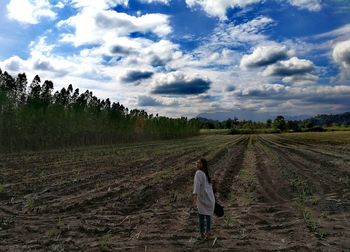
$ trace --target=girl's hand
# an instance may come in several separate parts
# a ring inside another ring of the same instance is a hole
[[[197,201],[197,194],[193,194],[192,204],[193,208],[197,208],[196,207],[197,203],[196,205]]]
[[[191,207],[190,207],[188,211],[189,215],[193,215],[197,213],[196,212],[195,208]]]

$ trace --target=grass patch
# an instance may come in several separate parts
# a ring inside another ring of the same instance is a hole
[[[31,211],[34,209],[34,203],[35,203],[33,198],[29,197],[28,199],[27,197],[26,204],[26,208]]]
[[[231,216],[231,212],[230,214],[225,214],[224,218],[224,222],[226,226],[226,227],[230,228],[233,227],[234,221],[234,219],[232,215]]]
[[[183,195],[178,193],[177,191],[172,191],[172,192],[169,198],[169,204],[172,204],[173,205],[177,203],[177,202],[182,200],[183,199]]]
[[[95,185],[95,190],[98,190],[102,188],[103,186],[103,182],[99,180],[98,180],[96,184]]]
[[[54,228],[49,229],[47,233],[48,240],[49,238],[50,240],[56,237],[60,234],[60,230],[56,227],[52,227]]]
[[[255,175],[252,171],[245,169],[244,169],[240,171],[239,176],[240,178],[245,192],[253,192],[256,190],[257,184]]]
[[[230,131],[230,129],[201,129],[200,132],[200,134],[205,135],[218,135],[222,134],[223,135],[227,135]]]
[[[312,196],[311,196],[310,200],[312,205],[317,206],[315,205],[319,205],[321,199],[318,195],[314,195]]]
[[[239,203],[245,206],[249,205],[255,202],[256,201],[255,192],[257,188],[257,179],[255,174],[253,170],[246,169],[242,169],[239,173],[239,187],[243,192],[239,198],[238,199]]]
[[[346,188],[350,188],[350,176],[345,176],[343,177],[339,177],[338,179],[341,184],[344,184],[342,185]]]
[[[236,197],[234,192],[232,191],[230,191],[227,197],[229,201],[233,202],[234,200],[235,202]]]
[[[299,193],[299,197],[301,197],[303,198],[303,202],[306,198],[306,197],[311,196],[313,195],[311,187],[308,181],[298,177],[296,178],[291,180],[291,183],[290,181],[293,191],[294,191]]]
[[[308,204],[314,206],[318,205],[321,199],[318,195],[313,195],[311,187],[308,181],[300,178],[296,178],[290,181],[294,191],[297,191],[299,194],[298,199],[294,203],[294,207],[300,212],[308,230],[312,233],[317,237],[322,239],[326,236],[325,232],[321,229],[319,220],[313,213],[312,209],[306,206]]]
[[[108,235],[104,236],[100,241],[99,239],[99,247],[100,251],[109,251],[110,249],[110,235]]]
[[[326,127],[325,129],[328,131],[350,131],[350,127]]]
[[[338,144],[350,144],[350,131],[334,131],[330,132],[315,132],[295,133],[283,134],[282,137],[288,139],[300,142],[301,143],[318,143],[316,144],[328,143],[333,144],[331,143]]]
[[[246,193],[239,198],[239,201],[242,206],[248,206],[252,204],[256,201],[256,197],[250,192],[248,192]]]
[[[301,213],[304,221],[309,231],[319,238],[322,239],[326,236],[326,234],[321,228],[319,219],[313,214],[312,209],[305,206],[303,202],[297,201],[295,204],[295,206]]]

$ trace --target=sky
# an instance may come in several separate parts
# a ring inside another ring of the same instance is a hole
[[[53,80],[56,91],[71,84],[82,92],[88,89],[98,97],[121,103],[130,109],[143,109],[150,113],[173,117],[185,116],[191,118],[200,115],[215,119],[224,119],[236,116],[240,119],[263,120],[280,114],[294,118],[326,113],[332,114],[350,111],[350,0],[97,0],[3,0],[0,9],[0,68],[14,75],[25,71],[30,82],[37,73],[44,80]]]

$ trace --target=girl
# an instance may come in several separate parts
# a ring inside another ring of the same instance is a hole
[[[212,186],[210,177],[208,171],[207,162],[204,158],[200,158],[196,164],[197,170],[194,177],[193,203],[194,208],[196,205],[198,209],[199,219],[199,225],[201,238],[207,239],[210,235],[211,227],[211,222],[214,211],[215,203],[215,199]]]

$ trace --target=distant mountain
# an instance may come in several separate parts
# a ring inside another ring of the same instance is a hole
[[[224,121],[230,118],[233,119],[236,117],[240,120],[264,121],[268,119],[272,119],[275,117],[268,113],[258,113],[254,111],[249,110],[245,110],[241,109],[243,110],[239,110],[227,112],[212,112],[202,113],[197,116],[198,117],[209,119],[213,120]]]
[[[314,117],[312,117],[306,120],[311,122],[315,125],[320,126],[336,124],[346,124],[350,125],[350,112],[346,112],[346,113],[332,115],[331,113],[330,115],[324,114],[318,115]]]
[[[290,121],[302,121],[307,119],[310,118],[310,115],[302,115],[290,116],[288,115],[283,117],[285,117],[285,120]]]
[[[203,117],[196,117],[197,120],[202,123],[211,123],[220,122],[218,120],[214,120]]]
[[[263,113],[259,113],[255,111],[242,109],[242,110],[233,111],[229,112],[216,112],[200,113],[197,117],[200,121],[205,123],[207,122],[224,121],[230,118],[233,119],[236,117],[241,121],[244,120],[248,120],[266,122],[267,119],[272,119],[272,120],[276,118],[277,114]],[[316,126],[320,126],[336,124],[346,124],[350,125],[350,112],[339,114],[321,114],[316,116],[300,115],[294,116],[279,114],[284,116],[285,120],[292,121],[308,121],[312,122]]]
[[[241,110],[237,110],[228,112],[214,112],[202,113],[197,116],[197,118],[203,118],[207,119],[220,121],[224,121],[230,118],[233,119],[236,117],[241,121],[242,120],[248,120],[266,122],[267,119],[275,119],[277,115],[282,115],[284,116],[286,120],[290,120],[294,121],[303,120],[310,118],[310,115],[303,115],[293,116],[283,115],[283,113],[277,114],[265,113],[257,112],[253,110],[239,109]]]

